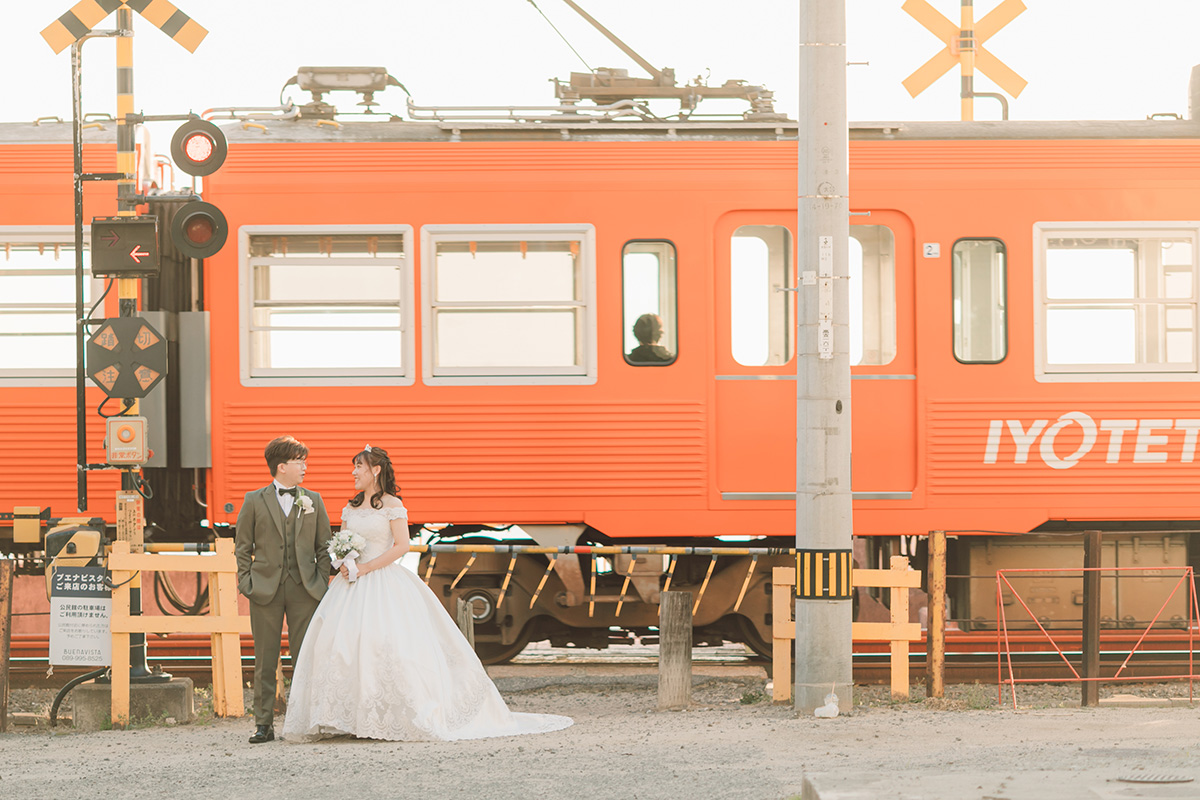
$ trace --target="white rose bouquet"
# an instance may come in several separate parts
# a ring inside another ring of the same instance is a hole
[[[332,560],[332,566],[336,569],[345,564],[348,570],[350,582],[356,582],[358,575],[356,561],[361,555],[366,545],[364,537],[359,534],[342,529],[331,537],[328,544],[328,551]]]

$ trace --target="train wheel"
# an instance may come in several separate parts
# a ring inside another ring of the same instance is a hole
[[[772,642],[762,637],[757,628],[747,617],[740,615],[735,616],[742,642],[752,650],[756,655],[769,661],[773,655],[772,651],[773,647]]]
[[[477,656],[484,665],[492,665],[506,663],[519,654],[531,642],[532,626],[528,623],[513,643],[507,645],[496,642],[476,642],[475,648]]]

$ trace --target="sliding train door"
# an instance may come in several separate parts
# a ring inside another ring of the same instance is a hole
[[[722,217],[716,229],[715,344],[715,480],[721,501],[794,501],[796,484],[796,292],[787,290],[796,286],[795,211],[733,212]],[[913,275],[911,231],[905,216],[880,210],[852,225],[850,246],[852,486],[857,500],[909,500],[916,483],[916,366],[913,337]]]

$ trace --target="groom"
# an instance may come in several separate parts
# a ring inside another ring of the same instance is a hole
[[[254,692],[255,733],[249,738],[250,744],[274,740],[273,719],[276,688],[276,667],[280,654],[283,621],[286,615],[293,665],[298,657],[309,622],[328,586],[332,562],[326,547],[331,536],[330,522],[320,495],[300,488],[306,469],[307,447],[289,435],[271,440],[263,453],[274,481],[265,488],[247,493],[237,519],[235,546],[239,591],[250,600],[250,616],[255,655]]]

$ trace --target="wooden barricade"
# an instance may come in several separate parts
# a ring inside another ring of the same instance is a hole
[[[234,542],[229,539],[216,539],[215,554],[205,556],[130,553],[129,541],[114,541],[109,560],[113,587],[111,628],[112,634],[112,688],[111,717],[114,728],[126,725],[129,719],[130,681],[130,653],[129,634],[134,633],[211,633],[214,713],[218,716],[242,716],[244,712],[242,682],[240,634],[251,632],[249,617],[238,615]],[[129,582],[136,571],[204,572],[209,574],[210,613],[205,616],[130,616]]]
[[[905,698],[909,696],[908,642],[921,639],[921,624],[909,622],[909,589],[920,587],[921,573],[910,569],[906,557],[892,557],[890,569],[852,569],[852,586],[890,588],[891,622],[852,622],[852,639],[856,641],[890,641],[891,688],[893,697]],[[773,682],[773,701],[785,702],[791,699],[793,642],[795,638],[794,605],[795,567],[775,567],[772,572]]]

